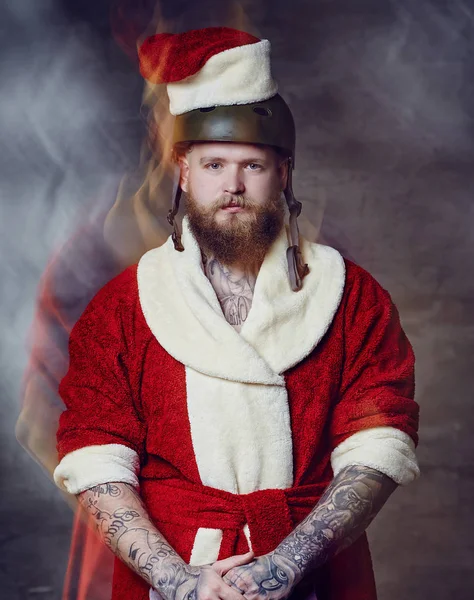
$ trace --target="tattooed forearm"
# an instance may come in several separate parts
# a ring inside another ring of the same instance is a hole
[[[106,484],[101,484],[96,486],[89,491],[93,493],[93,495],[99,497],[102,495],[108,495],[111,497],[117,497],[121,494],[120,489],[117,484],[112,484],[108,483]]]
[[[122,483],[98,485],[80,494],[79,501],[91,518],[98,532],[106,544],[118,557],[156,589],[168,600],[178,600],[189,594],[196,586],[199,575],[198,570],[187,565],[168,543],[151,522],[140,497],[133,487]]]
[[[376,470],[360,466],[353,466],[345,469],[335,477],[316,506],[308,516],[273,552],[259,557],[251,563],[229,571],[225,577],[226,581],[248,598],[264,598],[268,600],[284,600],[290,596],[296,584],[311,570],[319,566],[353,542],[365,529],[385,502],[396,486],[392,480]]]
[[[350,466],[340,472],[327,489],[317,505],[304,521],[279,545],[275,552],[275,556],[279,556],[291,562],[297,570],[299,579],[307,572],[319,566],[354,542],[365,530],[396,487],[395,483],[388,477],[376,470],[362,466]]]

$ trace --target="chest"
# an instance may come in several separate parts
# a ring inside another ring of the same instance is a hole
[[[167,353],[152,336],[144,346],[141,358],[140,379],[137,389],[137,403],[141,414],[147,425],[147,452],[168,462],[192,480],[206,480],[206,485],[243,493],[250,491],[245,486],[287,487],[293,483],[304,480],[309,470],[314,472],[314,464],[323,471],[327,466],[327,458],[330,444],[328,430],[333,404],[337,402],[343,363],[342,340],[335,326],[327,334],[314,351],[299,364],[284,374],[285,386],[268,393],[270,387],[251,384],[235,385],[191,371]],[[216,468],[231,474],[224,482],[213,479]],[[271,475],[278,472],[281,478],[275,482]]]
[[[256,273],[250,272],[232,272],[229,268],[222,265],[216,259],[204,260],[204,271],[215,293],[225,319],[238,333],[246,321],[251,309],[253,299],[256,280]]]

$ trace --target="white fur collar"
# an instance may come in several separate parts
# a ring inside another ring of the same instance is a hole
[[[285,228],[267,254],[259,272],[249,315],[239,334],[225,319],[216,295],[202,268],[201,252],[185,217],[183,221],[183,236],[184,252],[177,252],[170,237],[164,245],[148,252],[141,258],[138,267],[138,287],[141,306],[148,325],[163,348],[176,359],[185,365],[205,374],[235,381],[275,385],[284,385],[283,373],[306,357],[316,346],[327,330],[341,301],[345,278],[345,268],[343,258],[335,249],[303,240],[301,246],[304,259],[309,265],[310,273],[305,277],[302,291],[294,292],[290,288],[286,258],[288,243],[287,233]]]

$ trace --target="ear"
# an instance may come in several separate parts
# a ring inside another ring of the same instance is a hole
[[[187,194],[189,187],[189,164],[188,160],[185,155],[179,158],[180,178],[180,186],[183,191]]]
[[[288,173],[289,163],[288,159],[284,159],[286,160],[281,161],[278,168],[278,171],[281,185],[283,190],[286,188],[288,180]]]

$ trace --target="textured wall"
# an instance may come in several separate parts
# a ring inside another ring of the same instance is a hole
[[[474,280],[471,274],[474,216],[473,185],[474,3],[460,0],[364,0],[253,0],[238,4],[207,0],[193,3],[182,0],[163,4],[163,15],[178,29],[223,24],[240,25],[273,41],[274,71],[295,115],[298,131],[296,193],[305,204],[303,230],[316,237],[322,222],[321,236],[371,272],[393,296],[417,355],[417,397],[422,409],[420,456],[423,479],[405,490],[399,490],[370,529],[380,600],[470,598],[474,589],[474,559],[472,501],[474,491],[472,383]],[[2,484],[0,543],[0,591],[10,600],[37,598],[59,599],[67,554],[71,513],[54,486],[14,440],[13,429],[18,414],[22,374],[27,360],[27,340],[38,282],[50,255],[81,224],[93,223],[99,209],[92,210],[94,197],[107,195],[124,171],[137,163],[142,131],[138,115],[142,84],[132,64],[111,40],[107,2],[60,0],[9,0],[3,4],[0,105],[3,129],[0,144],[1,347],[0,354]],[[139,24],[151,14],[149,2],[133,3]]]

